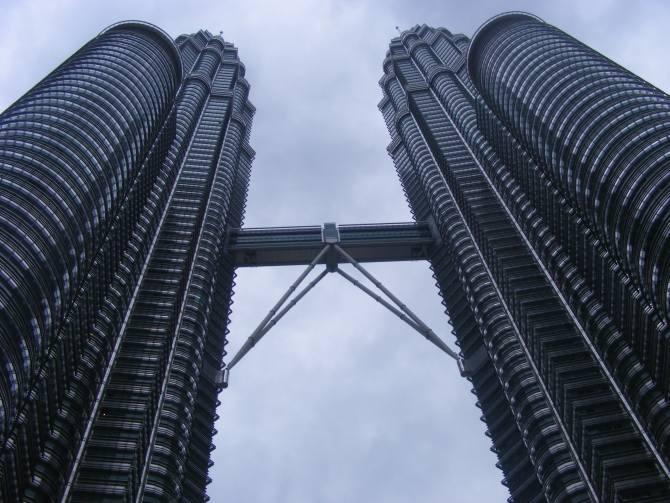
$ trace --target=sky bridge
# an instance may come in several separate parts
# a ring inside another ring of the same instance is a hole
[[[275,266],[284,265],[309,265],[324,247],[325,239],[329,233],[336,237],[337,241],[359,263],[376,262],[427,260],[431,250],[436,242],[436,235],[429,222],[396,223],[340,225],[329,223],[319,226],[304,226],[232,229],[228,235],[227,250],[232,253],[237,267]],[[325,254],[318,262],[332,266],[337,254]]]

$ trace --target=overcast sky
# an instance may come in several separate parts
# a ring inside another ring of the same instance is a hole
[[[258,152],[253,168],[245,225],[255,226],[404,221],[411,218],[386,148],[389,138],[376,106],[382,95],[377,83],[388,42],[400,28],[424,23],[471,35],[486,18],[506,10],[528,10],[580,39],[664,90],[670,89],[670,67],[667,63],[669,2],[591,1],[385,1],[360,3],[345,1],[154,1],[1,1],[0,27],[0,111],[104,27],[123,19],[140,19],[157,24],[173,36],[206,28],[239,46],[257,111],[252,132],[252,146]],[[229,389],[222,393],[209,493],[214,502],[253,503],[373,502],[406,503],[505,501],[507,494],[467,382],[460,378],[454,363],[365,295],[334,275],[327,277],[235,368]],[[228,351],[234,352],[301,270],[293,267],[239,271]],[[427,264],[416,263],[368,267],[445,339],[453,341]]]

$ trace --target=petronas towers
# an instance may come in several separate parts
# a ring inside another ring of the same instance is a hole
[[[471,38],[423,25],[405,31],[392,40],[383,66],[381,110],[392,140],[388,148],[418,227],[379,227],[365,260],[395,260],[378,239],[397,245],[397,255],[430,261],[460,350],[461,374],[470,381],[512,501],[666,502],[670,493],[670,97],[558,29],[527,13],[508,13],[489,20]],[[253,114],[244,68],[233,45],[205,31],[172,39],[153,25],[127,21],[104,30],[0,115],[0,501],[204,501],[218,398],[225,381],[224,352],[235,268],[241,266],[238,240],[245,238],[244,259],[258,261],[258,238],[241,230],[254,150],[248,145]],[[335,226],[314,229],[316,244],[346,242]],[[421,236],[421,254],[405,250],[406,240],[392,241],[394,235]],[[291,264],[307,261],[300,253],[289,256]]]

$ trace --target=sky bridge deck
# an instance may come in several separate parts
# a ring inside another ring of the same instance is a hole
[[[381,262],[426,260],[435,241],[429,222],[408,222],[402,223],[364,224],[344,225],[326,224],[319,226],[277,227],[232,229],[228,237],[227,248],[233,255],[237,267],[272,266],[285,265],[307,265],[316,257],[323,248],[329,233],[335,236],[336,241],[358,262]],[[321,263],[326,263],[328,259],[324,258]]]

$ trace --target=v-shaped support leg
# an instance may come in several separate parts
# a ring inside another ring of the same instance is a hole
[[[329,272],[325,270],[304,288],[282,311],[278,313],[280,308],[325,255],[332,246],[327,244],[288,289],[248,338],[245,343],[236,354],[227,366],[226,370],[230,371],[248,351],[256,345],[269,330],[273,326],[310,290]],[[224,388],[226,383],[224,381]]]
[[[319,282],[330,272],[336,272],[381,304],[449,356],[458,362],[459,370],[463,371],[462,358],[453,350],[432,330],[416,315],[358,262],[335,242],[329,240],[322,250],[292,284],[248,338],[223,371],[222,380],[222,385],[225,389],[228,385],[229,372],[264,336],[267,332]],[[337,256],[352,265],[366,278],[386,296],[389,300],[382,297],[338,267]],[[326,268],[282,308],[291,295],[314,268],[322,259],[326,259]]]

